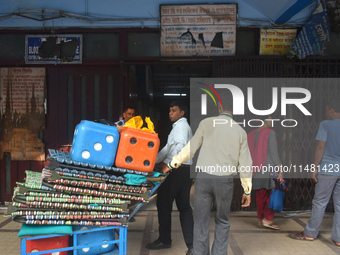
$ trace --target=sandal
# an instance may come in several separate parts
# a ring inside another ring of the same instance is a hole
[[[275,225],[272,223],[264,222],[263,220],[262,224],[264,227],[276,230],[280,230],[280,227],[276,225]]]
[[[296,240],[312,241],[314,241],[314,238],[306,236],[303,232],[298,232],[300,233],[293,233],[289,234],[289,237]]]
[[[334,244],[338,247],[340,247],[340,243],[339,242],[335,242],[333,239]]]

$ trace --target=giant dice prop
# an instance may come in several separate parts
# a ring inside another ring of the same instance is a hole
[[[117,167],[139,171],[145,172],[149,172],[153,171],[155,164],[159,147],[160,142],[157,134],[137,129],[125,127],[121,127],[120,135],[120,139],[117,152],[115,163]]]
[[[107,166],[110,167],[114,164],[119,141],[119,135],[117,127],[107,125],[84,120],[77,125],[75,129],[71,152],[71,156],[72,160],[91,164]]]

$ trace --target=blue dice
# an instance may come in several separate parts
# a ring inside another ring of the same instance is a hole
[[[107,166],[110,167],[114,164],[119,141],[119,133],[116,127],[107,125],[84,120],[82,120],[75,128],[71,152],[71,156],[72,160],[91,164]]]

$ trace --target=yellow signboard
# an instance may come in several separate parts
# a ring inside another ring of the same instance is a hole
[[[260,55],[286,55],[289,51],[296,38],[297,29],[261,29],[260,44]]]

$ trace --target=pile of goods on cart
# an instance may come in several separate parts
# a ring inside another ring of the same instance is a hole
[[[71,152],[49,149],[49,164],[40,172],[26,171],[25,183],[18,183],[14,191],[13,201],[8,208],[8,212],[14,221],[20,222],[24,225],[51,225],[86,226],[125,226],[134,213],[133,209],[148,201],[156,186],[165,177],[154,171],[156,159],[159,147],[159,139],[150,119],[146,118],[147,127],[143,127],[143,121],[140,116],[130,119],[122,128],[97,122],[83,120],[75,128]]]

